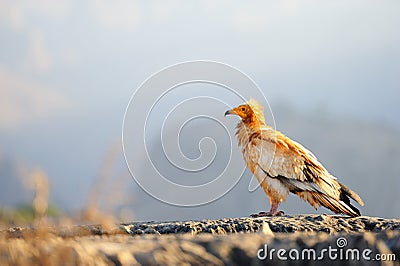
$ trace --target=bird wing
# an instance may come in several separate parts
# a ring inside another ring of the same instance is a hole
[[[298,143],[291,140],[278,131],[263,131],[257,136],[250,136],[254,138],[251,140],[252,150],[252,161],[258,165],[271,178],[280,176],[295,181],[302,182],[309,186],[313,190],[317,189],[314,184],[321,184],[321,188],[319,190],[323,191],[322,187],[326,184],[333,188],[337,183],[336,178],[329,174],[327,170],[322,166],[311,152]],[[326,188],[326,193],[329,193],[329,188]],[[330,192],[334,194],[334,191]]]
[[[264,130],[252,135],[249,143],[251,151],[250,153],[252,162],[262,169],[266,176],[279,179],[291,191],[310,203],[315,208],[322,205],[334,211],[348,214],[352,216],[359,215],[359,211],[351,205],[347,196],[351,197],[361,205],[363,205],[361,198],[354,192],[345,186],[339,183],[336,178],[329,173],[311,152],[300,144],[290,139],[279,132],[274,130]]]

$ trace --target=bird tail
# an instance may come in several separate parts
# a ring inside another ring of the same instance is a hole
[[[339,183],[341,187],[341,194],[345,194],[343,195],[348,196],[357,202],[360,206],[364,206],[364,203],[358,194],[353,191],[346,186],[340,183]]]
[[[361,214],[359,210],[354,206],[350,203],[350,200],[348,196],[345,192],[341,191],[340,198],[340,200],[335,199],[325,194],[318,193],[313,193],[319,204],[327,208],[336,213],[339,213],[346,214],[352,217],[360,216]]]
[[[315,193],[313,196],[318,199],[319,203],[324,206],[336,213],[341,213],[346,214],[352,217],[360,216],[361,214],[357,208],[351,204],[350,199],[351,198],[355,201],[362,206],[364,205],[363,201],[358,194],[353,191],[343,184],[339,183],[341,188],[340,192],[339,199],[335,199],[325,194]]]
[[[361,214],[359,210],[354,206],[350,202],[350,198],[354,200],[363,207],[364,204],[359,195],[353,191],[343,184],[339,183],[340,187],[340,191],[339,198],[333,197],[329,195],[322,190],[317,187],[314,183],[306,182],[302,182],[295,179],[291,179],[280,176],[278,176],[279,180],[293,193],[297,194],[301,198],[309,203],[315,208],[321,205],[327,208],[336,213],[346,214],[353,217],[360,216]]]
[[[344,185],[340,184],[340,192],[339,199],[331,197],[327,194],[320,191],[314,191],[306,190],[294,191],[294,193],[298,195],[303,199],[307,201],[316,208],[321,205],[329,209],[334,212],[339,214],[339,213],[348,215],[352,217],[360,216],[361,214],[357,208],[350,203],[350,197],[362,206],[365,205],[364,204],[359,195],[354,192]]]

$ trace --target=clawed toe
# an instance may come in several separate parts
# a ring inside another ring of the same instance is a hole
[[[283,216],[284,214],[284,212],[282,211],[273,212],[269,211],[271,212],[260,212],[257,214],[252,214],[249,216],[253,218],[264,217],[268,217],[279,216]]]
[[[269,212],[260,212],[257,214],[252,214],[249,216],[253,218],[262,217],[271,216],[271,213]]]

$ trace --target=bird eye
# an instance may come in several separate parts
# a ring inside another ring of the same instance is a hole
[[[245,111],[245,107],[243,107],[242,106],[241,111]]]

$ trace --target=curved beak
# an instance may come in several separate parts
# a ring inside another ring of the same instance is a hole
[[[227,110],[224,115],[225,116],[232,114],[231,110]]]

